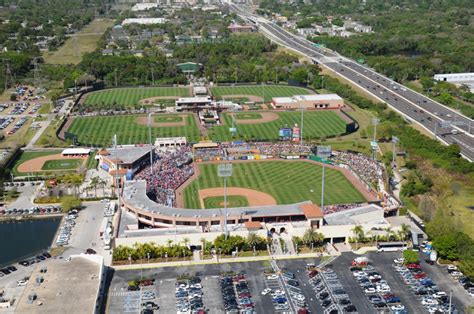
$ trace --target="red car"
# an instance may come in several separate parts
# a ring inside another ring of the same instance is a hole
[[[241,293],[237,296],[240,296],[238,297],[242,299],[245,298],[249,298],[251,297],[250,293]]]
[[[421,269],[421,266],[419,264],[413,263],[412,264],[408,264],[406,267],[409,269]]]
[[[413,276],[415,277],[413,278],[418,279],[422,279],[426,277],[427,276],[426,273],[419,273]]]
[[[385,300],[390,299],[394,297],[395,297],[395,295],[390,293],[387,293],[383,295],[383,297]]]

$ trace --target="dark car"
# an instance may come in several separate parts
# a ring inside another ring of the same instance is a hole
[[[351,304],[351,301],[348,299],[340,299],[339,302],[340,305],[347,305]]]
[[[332,303],[330,299],[325,299],[327,300],[325,300],[320,304],[324,307],[327,307]]]
[[[298,287],[299,285],[298,281],[290,279],[290,280],[287,281],[287,283],[291,286]]]
[[[329,295],[329,293],[328,292],[324,292],[319,295],[319,299],[323,300],[327,298]]]
[[[91,248],[90,248],[86,249],[85,255],[86,254],[92,254],[90,255],[96,254],[96,251]]]
[[[8,266],[7,269],[11,272],[17,271],[17,268],[14,266]]]
[[[46,253],[43,253],[43,257],[44,256],[47,258],[51,258],[52,257],[51,254],[48,253],[48,252],[44,252]]]
[[[373,307],[380,308],[386,307],[386,303],[384,302],[379,302],[372,304],[375,306]]]
[[[356,312],[357,310],[355,306],[353,305],[349,305],[345,307],[342,309],[346,312]]]
[[[4,268],[5,269],[0,269],[0,272],[5,273],[3,274],[7,275],[11,273],[8,269]]]

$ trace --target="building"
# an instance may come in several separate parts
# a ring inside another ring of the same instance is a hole
[[[185,111],[198,111],[204,109],[209,109],[214,108],[214,103],[209,95],[204,97],[186,97],[177,99],[175,103],[175,107],[176,111],[180,112]]]
[[[227,27],[231,33],[249,33],[255,31],[255,27],[251,25],[244,25],[236,24],[232,24]]]
[[[467,85],[471,92],[474,92],[474,73],[451,73],[449,74],[438,74],[434,75],[434,80],[439,81],[448,82],[457,85]]]
[[[82,148],[70,148],[62,151],[61,155],[67,157],[76,157],[81,156],[79,157],[89,156],[91,150],[90,149]]]
[[[158,8],[158,3],[137,3],[132,7],[131,11],[136,12],[150,10],[150,9],[154,9]]]
[[[193,87],[193,92],[194,96],[207,96],[208,92],[206,87],[204,86],[197,86]]]
[[[155,146],[157,149],[170,147],[183,146],[187,144],[187,142],[186,137],[170,137],[166,138],[156,138],[155,142]]]
[[[336,94],[315,94],[313,95],[298,95],[291,97],[276,97],[272,98],[271,106],[276,109],[302,109],[300,108],[309,109],[340,109],[344,107],[344,103],[343,99]]]
[[[374,204],[361,204],[359,207],[325,215],[319,207],[309,201],[294,204],[231,208],[227,208],[227,217],[228,229],[232,235],[238,235],[246,237],[252,232],[265,238],[270,230],[284,230],[291,236],[302,236],[308,228],[312,228],[322,233],[329,242],[348,242],[350,237],[354,236],[352,229],[359,224],[365,231],[374,230],[383,230],[392,225],[384,218],[384,209]],[[191,246],[200,245],[202,237],[211,242],[224,231],[224,209],[196,209],[174,208],[158,204],[149,199],[146,193],[146,181],[126,181],[124,188],[122,199],[124,212],[119,227],[118,236],[115,240],[115,245],[126,245],[130,246],[137,242],[141,243],[152,242],[165,246],[170,237],[177,243],[188,237]],[[154,227],[150,229],[138,229],[139,224]]]
[[[98,152],[99,168],[104,170],[113,175],[117,175],[117,170],[120,177],[125,176],[127,180],[129,180],[134,176],[132,175],[144,166],[150,163],[150,151],[154,152],[154,147],[150,147],[149,145],[138,146],[132,145],[122,145],[115,148],[102,149]]]
[[[15,313],[100,313],[102,299],[105,280],[105,269],[103,263],[103,257],[99,255],[91,255],[82,254],[78,255],[72,255],[66,259],[51,259],[36,266],[24,291],[18,302]]]
[[[167,22],[167,19],[163,18],[127,18],[122,21],[122,25],[134,24],[147,25],[159,24],[163,24]]]

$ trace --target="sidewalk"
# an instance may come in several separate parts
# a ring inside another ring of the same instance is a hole
[[[249,262],[271,260],[277,260],[294,259],[307,258],[330,257],[336,257],[340,255],[340,254],[331,255],[326,253],[321,254],[319,253],[304,253],[306,254],[292,255],[282,255],[266,256],[246,257],[224,258],[219,259],[219,261],[213,260],[202,260],[198,262],[194,261],[165,262],[161,263],[151,263],[123,265],[110,266],[116,270],[130,270],[146,268],[176,267],[183,266],[201,265],[216,264],[235,263],[242,262]]]

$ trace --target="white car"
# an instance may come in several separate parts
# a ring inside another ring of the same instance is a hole
[[[440,298],[445,297],[448,295],[444,292],[440,291],[441,292],[437,292],[432,295],[434,298]]]
[[[463,276],[463,273],[462,273],[458,271],[453,271],[451,274],[451,276],[456,277],[454,278],[459,277]]]
[[[367,276],[367,273],[363,271],[354,271],[353,274],[354,277]]]
[[[403,264],[405,261],[405,259],[403,258],[396,258],[395,260],[394,258],[394,263],[399,264]]]
[[[305,300],[305,296],[301,294],[296,294],[294,295],[294,299],[295,299],[299,301],[304,302]]]
[[[267,288],[263,290],[261,294],[264,295],[268,295],[266,294],[271,293],[272,289],[268,288]]]
[[[367,294],[371,294],[376,292],[376,289],[371,287],[364,289],[364,292]]]
[[[267,280],[277,280],[278,279],[278,275],[274,274],[267,276]]]
[[[394,305],[389,308],[393,311],[401,311],[405,310],[405,306],[401,304],[396,304],[398,305]]]
[[[421,302],[423,306],[424,305],[438,305],[438,301],[430,298],[423,298]]]
[[[447,268],[448,271],[456,271],[457,270],[457,266],[453,265],[448,265]]]
[[[26,286],[29,280],[25,279],[23,279],[18,281],[17,280],[17,285],[20,286]]]
[[[382,286],[378,286],[376,289],[377,292],[382,293],[389,293],[391,290],[389,286],[388,285],[384,285]]]

